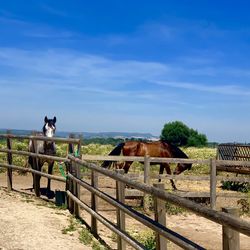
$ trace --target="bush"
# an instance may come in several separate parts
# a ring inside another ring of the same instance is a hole
[[[203,134],[199,134],[196,130],[190,129],[190,135],[187,142],[187,146],[194,146],[199,147],[203,146],[207,144],[207,139],[205,135]]]
[[[165,124],[161,134],[161,139],[169,142],[177,146],[200,146],[198,147],[204,146],[207,144],[207,140],[206,135],[198,133],[198,131],[191,128],[190,128],[186,125],[180,121],[174,121],[176,122],[172,122]]]
[[[223,181],[221,182],[222,184],[222,189],[227,190],[237,191],[241,192],[246,193],[250,191],[250,184],[245,182],[239,183],[241,182],[229,181]]]
[[[166,206],[165,204],[166,209],[166,213],[169,215],[174,215],[183,214],[187,212],[186,209],[179,206],[177,206],[169,202],[166,202]]]
[[[240,207],[240,210],[241,214],[245,214],[250,215],[250,208],[249,199],[248,201],[245,199],[241,199],[237,201],[237,203]]]
[[[156,248],[156,243],[155,236],[154,232],[150,231],[146,230],[148,231],[139,231],[141,232],[135,231],[130,231],[129,234],[138,241],[145,246],[146,249],[151,250],[155,250]]]

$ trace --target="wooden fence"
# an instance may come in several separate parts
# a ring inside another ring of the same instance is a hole
[[[120,171],[113,171],[101,168],[94,164],[73,156],[73,143],[78,144],[78,150],[80,150],[80,141],[76,139],[66,139],[58,138],[48,139],[55,141],[69,143],[69,154],[67,158],[63,158],[52,156],[48,156],[29,152],[12,150],[11,145],[11,139],[16,138],[21,139],[45,140],[48,138],[40,137],[24,137],[8,135],[0,136],[7,139],[7,149],[1,149],[0,152],[7,153],[8,164],[0,163],[0,167],[7,167],[7,177],[8,189],[12,190],[12,169],[20,170],[34,173],[52,179],[65,182],[64,178],[43,173],[30,169],[12,165],[12,154],[18,154],[26,156],[30,155],[38,158],[42,157],[67,162],[68,166],[68,172],[66,184],[66,191],[68,198],[68,207],[71,212],[77,216],[80,216],[80,207],[90,213],[92,217],[91,224],[91,230],[93,234],[98,235],[97,220],[102,223],[118,235],[118,249],[126,249],[126,242],[136,249],[145,249],[145,247],[127,233],[125,214],[129,215],[151,229],[156,233],[157,245],[157,249],[166,249],[166,239],[185,249],[206,249],[192,241],[167,228],[165,224],[166,220],[165,203],[167,201],[187,209],[214,222],[222,225],[223,229],[223,245],[225,250],[227,245],[236,249],[238,242],[230,240],[230,236],[232,232],[236,234],[235,239],[237,239],[237,234],[240,233],[250,236],[250,223],[224,212],[231,212],[229,211],[220,212],[200,205],[184,198],[165,192],[163,184],[151,186],[146,183],[141,183],[127,177]],[[154,220],[142,213],[141,213],[126,205],[124,198],[125,194],[125,185],[128,185],[153,197],[155,205],[154,208],[155,218]],[[97,197],[101,198],[113,206],[117,208],[117,223],[115,224],[102,216],[98,211],[98,206]],[[98,187],[98,174],[101,174],[116,181],[116,198],[112,197],[101,191]],[[80,198],[80,188],[84,188],[90,191],[92,199],[91,206],[89,206]],[[91,172],[91,185],[80,178],[80,168],[88,168]],[[225,164],[222,162],[213,160],[205,161],[210,164],[212,170],[211,179],[214,179],[217,164]],[[200,162],[201,160],[166,159],[170,162],[185,162],[187,163]],[[139,160],[145,162],[149,167],[149,163],[158,160],[167,160],[165,159],[158,159],[145,157]],[[211,181],[211,186],[215,184]],[[147,175],[145,179],[147,182]]]
[[[155,218],[161,218],[161,222],[165,222],[166,218],[163,204],[167,201],[183,207],[199,215],[222,225],[227,228],[228,227],[244,234],[250,236],[250,223],[224,213],[211,209],[205,207],[186,199],[164,191],[161,186],[152,186],[132,180],[129,178],[119,173],[101,168],[92,163],[90,163],[84,160],[77,159],[71,155],[69,157],[77,168],[82,167],[86,167],[92,171],[105,175],[117,181],[117,200],[113,199],[109,196],[87,183],[73,175],[69,174],[69,178],[82,187],[83,187],[113,205],[117,207],[119,216],[121,211],[131,216],[154,230],[159,236],[158,244],[165,247],[166,243],[161,243],[162,239],[161,236],[166,238],[185,249],[202,249],[202,247],[198,246],[172,231],[163,226],[162,223],[156,223],[143,215],[135,211],[129,207],[118,201],[125,198],[118,198],[120,197],[124,197],[124,185],[128,185],[136,189],[153,196],[156,201],[160,202],[155,205],[155,211],[164,211],[160,215],[156,212]],[[79,206],[91,213],[94,218],[105,224],[104,219],[100,217],[97,211],[90,210],[85,203],[79,199],[81,198],[76,196],[73,192],[67,191],[69,197],[73,199],[74,203],[74,206]],[[125,234],[118,234],[125,241],[131,244],[131,238],[127,238],[128,236],[125,231],[124,228],[124,219],[120,219],[123,223],[121,223],[120,230]],[[164,218],[162,218],[162,214],[164,214]],[[138,247],[135,249],[142,249]],[[123,185],[119,184],[120,181]],[[119,221],[118,217],[116,221]]]
[[[136,177],[142,179],[146,185],[150,183],[150,178],[162,178],[177,180],[188,180],[197,181],[206,180],[210,182],[210,190],[209,194],[200,192],[184,193],[185,197],[210,197],[210,204],[212,209],[216,209],[216,200],[218,196],[223,197],[223,196],[228,197],[232,196],[242,198],[248,195],[236,194],[216,194],[216,186],[218,181],[227,181],[246,182],[250,183],[249,175],[246,177],[236,177],[218,176],[217,171],[220,166],[240,166],[242,165],[250,167],[250,162],[234,161],[230,161],[211,159],[191,159],[169,158],[160,158],[145,156],[147,157],[139,157],[117,156],[111,156],[89,155],[83,155],[81,160],[90,161],[119,161],[135,161],[144,163],[144,174],[142,177],[138,176]],[[210,169],[210,175],[204,176],[177,175],[155,175],[150,174],[150,163],[184,163],[201,164],[208,165]],[[147,206],[146,202],[144,202],[144,206]],[[147,197],[144,198],[147,199]]]

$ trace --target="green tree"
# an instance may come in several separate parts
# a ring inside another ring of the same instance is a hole
[[[203,134],[199,134],[197,130],[190,128],[182,122],[180,121],[173,121],[175,122],[170,122],[164,125],[163,130],[162,128],[161,138],[162,140],[166,140],[178,146],[203,146],[207,144],[207,139],[205,135]]]
[[[166,140],[178,146],[186,145],[189,137],[190,135],[190,129],[185,124],[180,121],[176,121],[172,122],[165,124],[161,134],[161,138],[162,140]]]
[[[206,135],[202,134],[199,134],[198,131],[191,128],[190,131],[190,135],[187,142],[187,146],[202,146],[207,145],[207,139]]]

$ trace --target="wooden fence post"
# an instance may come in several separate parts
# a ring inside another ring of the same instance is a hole
[[[125,184],[121,182],[117,181],[116,182],[116,196],[118,201],[124,204],[125,202]],[[118,208],[117,209],[117,225],[120,230],[125,231],[125,213]],[[126,243],[120,236],[116,236],[118,237],[117,242],[118,250],[125,250],[126,248]],[[118,169],[115,171],[119,174],[124,174],[124,170],[122,169]]]
[[[155,217],[155,221],[166,227],[166,208],[165,203],[163,200],[156,198],[154,198],[154,207]],[[159,250],[166,250],[167,248],[167,240],[162,236],[157,233],[156,234],[156,249]],[[162,183],[157,183],[152,185],[155,187],[161,189],[165,190],[165,185]]]
[[[240,245],[239,232],[236,231],[228,227],[224,226],[222,226],[223,244],[223,250],[238,250],[240,249]],[[229,214],[239,217],[239,210],[236,208],[222,208],[222,211]]]
[[[91,193],[91,207],[93,211],[98,212],[98,198],[95,194]],[[91,171],[91,186],[95,188],[98,188],[98,173],[92,170]],[[97,236],[98,234],[97,219],[93,216],[91,216],[91,230],[94,235]]]
[[[72,173],[76,178],[80,179],[80,168],[78,164],[74,162],[72,164]],[[73,182],[73,187],[72,185],[73,191],[74,192],[72,192],[76,198],[80,199],[80,188],[79,184],[77,184],[74,180]],[[72,203],[74,204],[73,208],[73,212],[76,217],[79,217],[79,206],[76,202]]]
[[[217,182],[216,173],[216,160],[214,159],[210,159],[210,203],[211,209],[216,210],[216,186]]]
[[[11,191],[12,189],[12,170],[11,168],[7,168],[7,183],[8,191]],[[12,165],[12,153],[10,152],[8,153],[7,154],[7,160],[9,165]],[[8,136],[7,141],[7,147],[10,151],[12,148],[12,142],[10,138]],[[10,134],[10,131],[6,132],[9,134]]]
[[[81,166],[79,164],[75,163],[74,165],[75,171],[75,177],[79,179],[81,179]],[[80,185],[78,183],[74,183],[74,194],[79,200],[80,198]],[[78,144],[77,145],[77,153],[76,157],[80,159],[81,159],[81,137],[80,135],[80,140]],[[74,213],[76,217],[79,217],[80,213],[79,206],[77,203],[74,203]]]
[[[67,204],[68,210],[69,210],[71,214],[72,213],[74,212],[74,204],[73,200],[69,197],[67,197]],[[66,191],[69,190],[72,194],[73,192],[73,181],[71,179],[67,178],[66,185]],[[73,176],[72,165],[72,159],[67,165],[67,173],[71,173]],[[68,154],[73,154],[74,150],[74,145],[71,143],[69,143],[68,146]],[[69,137],[72,138],[72,135]]]
[[[83,138],[82,140],[82,135],[80,135],[79,138],[80,139],[78,144],[77,145],[77,150],[78,156],[81,160],[81,146],[82,142]]]
[[[150,158],[148,155],[144,157],[144,183],[148,185],[149,185],[150,181]],[[146,193],[144,193],[143,200],[143,207],[145,212],[148,212],[149,210],[149,205],[150,207],[149,200],[150,195]]]

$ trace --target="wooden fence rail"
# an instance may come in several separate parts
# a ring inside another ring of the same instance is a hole
[[[140,250],[144,249],[145,250],[145,248],[142,244],[135,240],[128,234],[126,232],[122,232],[115,224],[107,220],[106,218],[94,211],[86,204],[73,195],[68,189],[67,191],[67,195],[75,202],[85,210],[101,222],[107,227],[119,236],[125,240],[132,246],[136,249]]]
[[[2,139],[6,138],[24,140],[37,140],[48,141],[52,141],[62,143],[71,143],[76,144],[80,143],[80,139],[74,138],[69,138],[53,137],[35,136],[18,135],[8,134],[0,134],[0,140],[2,137]]]
[[[138,212],[132,208],[122,203],[103,192],[93,187],[89,184],[86,182],[75,177],[69,173],[69,175],[68,173],[69,178],[78,183],[78,184],[94,194],[108,202],[110,204],[118,208],[133,218],[165,237],[181,247],[185,249],[203,249],[203,248],[182,236],[173,231],[169,229],[164,227],[160,224],[148,217]],[[122,174],[112,173],[119,176]],[[111,172],[113,172],[109,170],[105,171]],[[76,198],[79,200],[78,196]],[[124,184],[127,182],[123,182]],[[95,210],[92,211],[96,212]]]
[[[131,156],[112,156],[92,155],[82,155],[82,160],[97,161],[104,161],[108,160],[109,161],[135,161],[144,163],[145,157]],[[167,158],[153,157],[149,157],[151,163],[183,163],[202,164],[209,164],[210,160],[208,159],[192,159],[172,158]]]
[[[28,172],[39,175],[45,177],[49,179],[51,179],[62,182],[66,182],[65,178],[63,177],[52,175],[42,172],[32,169],[28,168],[26,168],[18,166],[12,165],[1,163],[0,162],[0,167],[6,168],[7,169],[11,169],[18,170],[24,172]]]
[[[145,157],[129,156],[113,156],[93,155],[82,155],[82,160],[97,161],[107,161],[105,160],[112,161],[131,161],[144,162]],[[210,159],[192,159],[172,158],[168,158],[150,157],[150,162],[155,163],[185,163],[200,164],[209,165],[210,163]],[[231,166],[245,166],[250,167],[250,161],[243,161],[223,160],[217,160],[216,158],[216,166],[222,166],[226,165]]]
[[[28,156],[36,157],[44,159],[52,160],[62,162],[70,162],[70,160],[69,159],[65,157],[61,157],[48,155],[41,154],[29,152],[26,151],[6,149],[0,149],[1,154],[2,153],[6,153],[10,154],[9,153],[17,155]]]

